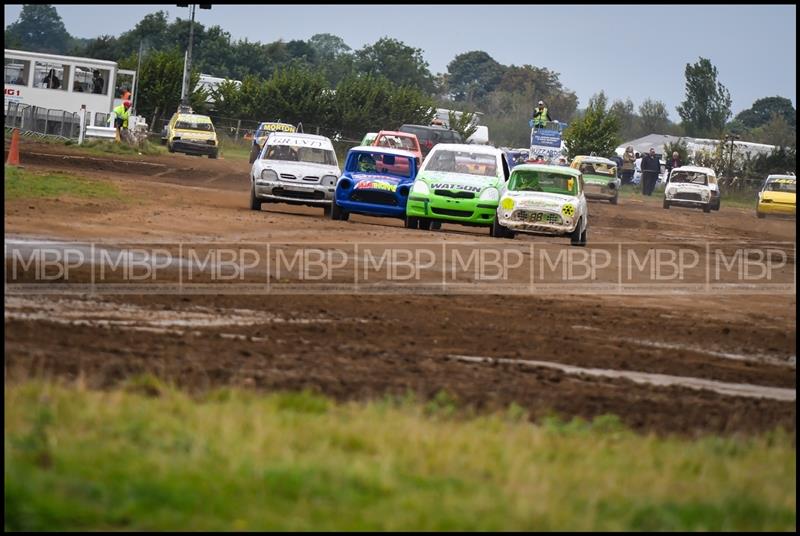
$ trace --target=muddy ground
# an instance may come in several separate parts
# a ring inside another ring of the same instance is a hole
[[[149,372],[194,391],[227,384],[265,390],[311,388],[340,399],[366,399],[411,391],[427,399],[444,389],[465,405],[483,411],[520,403],[536,418],[552,412],[587,418],[611,412],[637,430],[665,433],[749,433],[782,426],[794,432],[796,374],[795,221],[756,219],[752,209],[725,207],[711,214],[685,209],[662,210],[659,199],[624,199],[617,206],[590,201],[589,252],[623,241],[644,252],[655,243],[671,247],[702,243],[770,245],[785,254],[786,264],[775,273],[774,281],[792,289],[741,293],[706,290],[628,294],[556,291],[511,295],[507,287],[480,287],[477,294],[422,295],[406,290],[392,294],[305,292],[178,294],[18,294],[7,288],[5,303],[6,381],[37,375],[74,379],[80,376],[90,385],[110,388],[134,374]],[[260,213],[248,210],[248,162],[175,155],[152,157],[83,157],[75,149],[23,140],[21,160],[31,170],[61,170],[116,184],[125,196],[114,201],[71,198],[5,201],[5,240],[98,241],[111,245],[128,242],[266,244],[288,251],[325,242],[341,244],[448,244],[463,250],[498,246],[485,229],[446,225],[438,232],[405,230],[401,221],[354,215],[349,222],[331,222],[315,207],[266,204]],[[631,371],[680,378],[671,386],[557,370],[525,363],[525,359],[610,371]],[[570,248],[565,238],[521,236],[501,246],[522,253],[528,264]],[[726,389],[688,387],[688,377],[727,384]],[[730,385],[744,384],[764,395],[730,395]],[[503,363],[465,362],[458,355],[517,360]],[[510,275],[507,284],[526,289],[525,270]],[[436,280],[448,267],[440,258],[425,277]],[[332,281],[349,284],[349,265],[336,273]],[[619,267],[614,262],[599,278],[612,280]],[[692,271],[686,283],[703,283],[704,272]],[[474,284],[474,279],[462,274],[453,281]],[[246,281],[258,283],[260,276],[247,273]],[[701,262],[706,263],[708,252],[698,247]],[[90,276],[77,269],[75,281]]]

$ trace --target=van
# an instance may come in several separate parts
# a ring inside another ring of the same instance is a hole
[[[467,143],[474,144],[479,144],[484,145],[489,143],[489,136],[488,127],[483,125],[479,125],[474,133],[467,139]]]
[[[429,126],[404,124],[397,131],[414,134],[417,136],[422,152],[423,158],[426,157],[432,148],[439,143],[447,143],[464,144],[463,139],[459,133],[453,130],[438,126]]]

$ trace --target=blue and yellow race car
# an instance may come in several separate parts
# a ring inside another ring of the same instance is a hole
[[[416,156],[413,152],[397,149],[374,146],[361,146],[350,149],[345,161],[344,170],[337,183],[330,217],[335,220],[347,220],[350,213],[355,213],[376,216],[405,218],[407,201],[410,189],[417,175],[417,163]]]

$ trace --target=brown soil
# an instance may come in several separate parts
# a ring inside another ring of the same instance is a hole
[[[137,373],[150,372],[193,391],[230,384],[266,390],[312,388],[340,399],[365,399],[413,391],[427,399],[443,389],[476,410],[498,409],[516,401],[537,418],[552,412],[585,418],[612,412],[637,430],[684,434],[754,432],[780,426],[795,432],[796,403],[725,395],[679,387],[656,387],[514,365],[471,364],[448,359],[453,354],[538,360],[605,369],[639,371],[783,388],[795,388],[796,320],[794,293],[760,295],[690,294],[647,296],[603,295],[393,295],[126,295],[6,298],[6,381],[41,374],[72,379],[82,376],[89,385],[109,388]],[[32,169],[62,169],[117,184],[127,200],[110,202],[75,199],[6,201],[5,236],[92,241],[221,241],[280,244],[348,243],[469,242],[478,247],[498,244],[484,229],[447,225],[439,233],[405,230],[399,220],[353,216],[348,223],[324,219],[320,208],[267,204],[260,213],[247,209],[247,160],[218,160],[180,155],[145,157],[78,158],[76,149],[22,140],[21,161]],[[705,241],[796,242],[794,221],[756,219],[752,210],[725,207],[710,214],[684,209],[661,210],[659,199],[623,199],[619,206],[590,202],[590,245],[616,241],[676,244]],[[520,236],[506,247],[558,251],[569,246],[564,238]],[[791,262],[777,279],[794,282],[794,245],[785,248]],[[241,316],[262,319],[254,322],[226,321]]]

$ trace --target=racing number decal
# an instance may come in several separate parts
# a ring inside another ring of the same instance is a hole
[[[575,212],[575,207],[571,204],[565,204],[562,208],[561,212],[564,216],[569,217],[570,217],[574,216]]]

